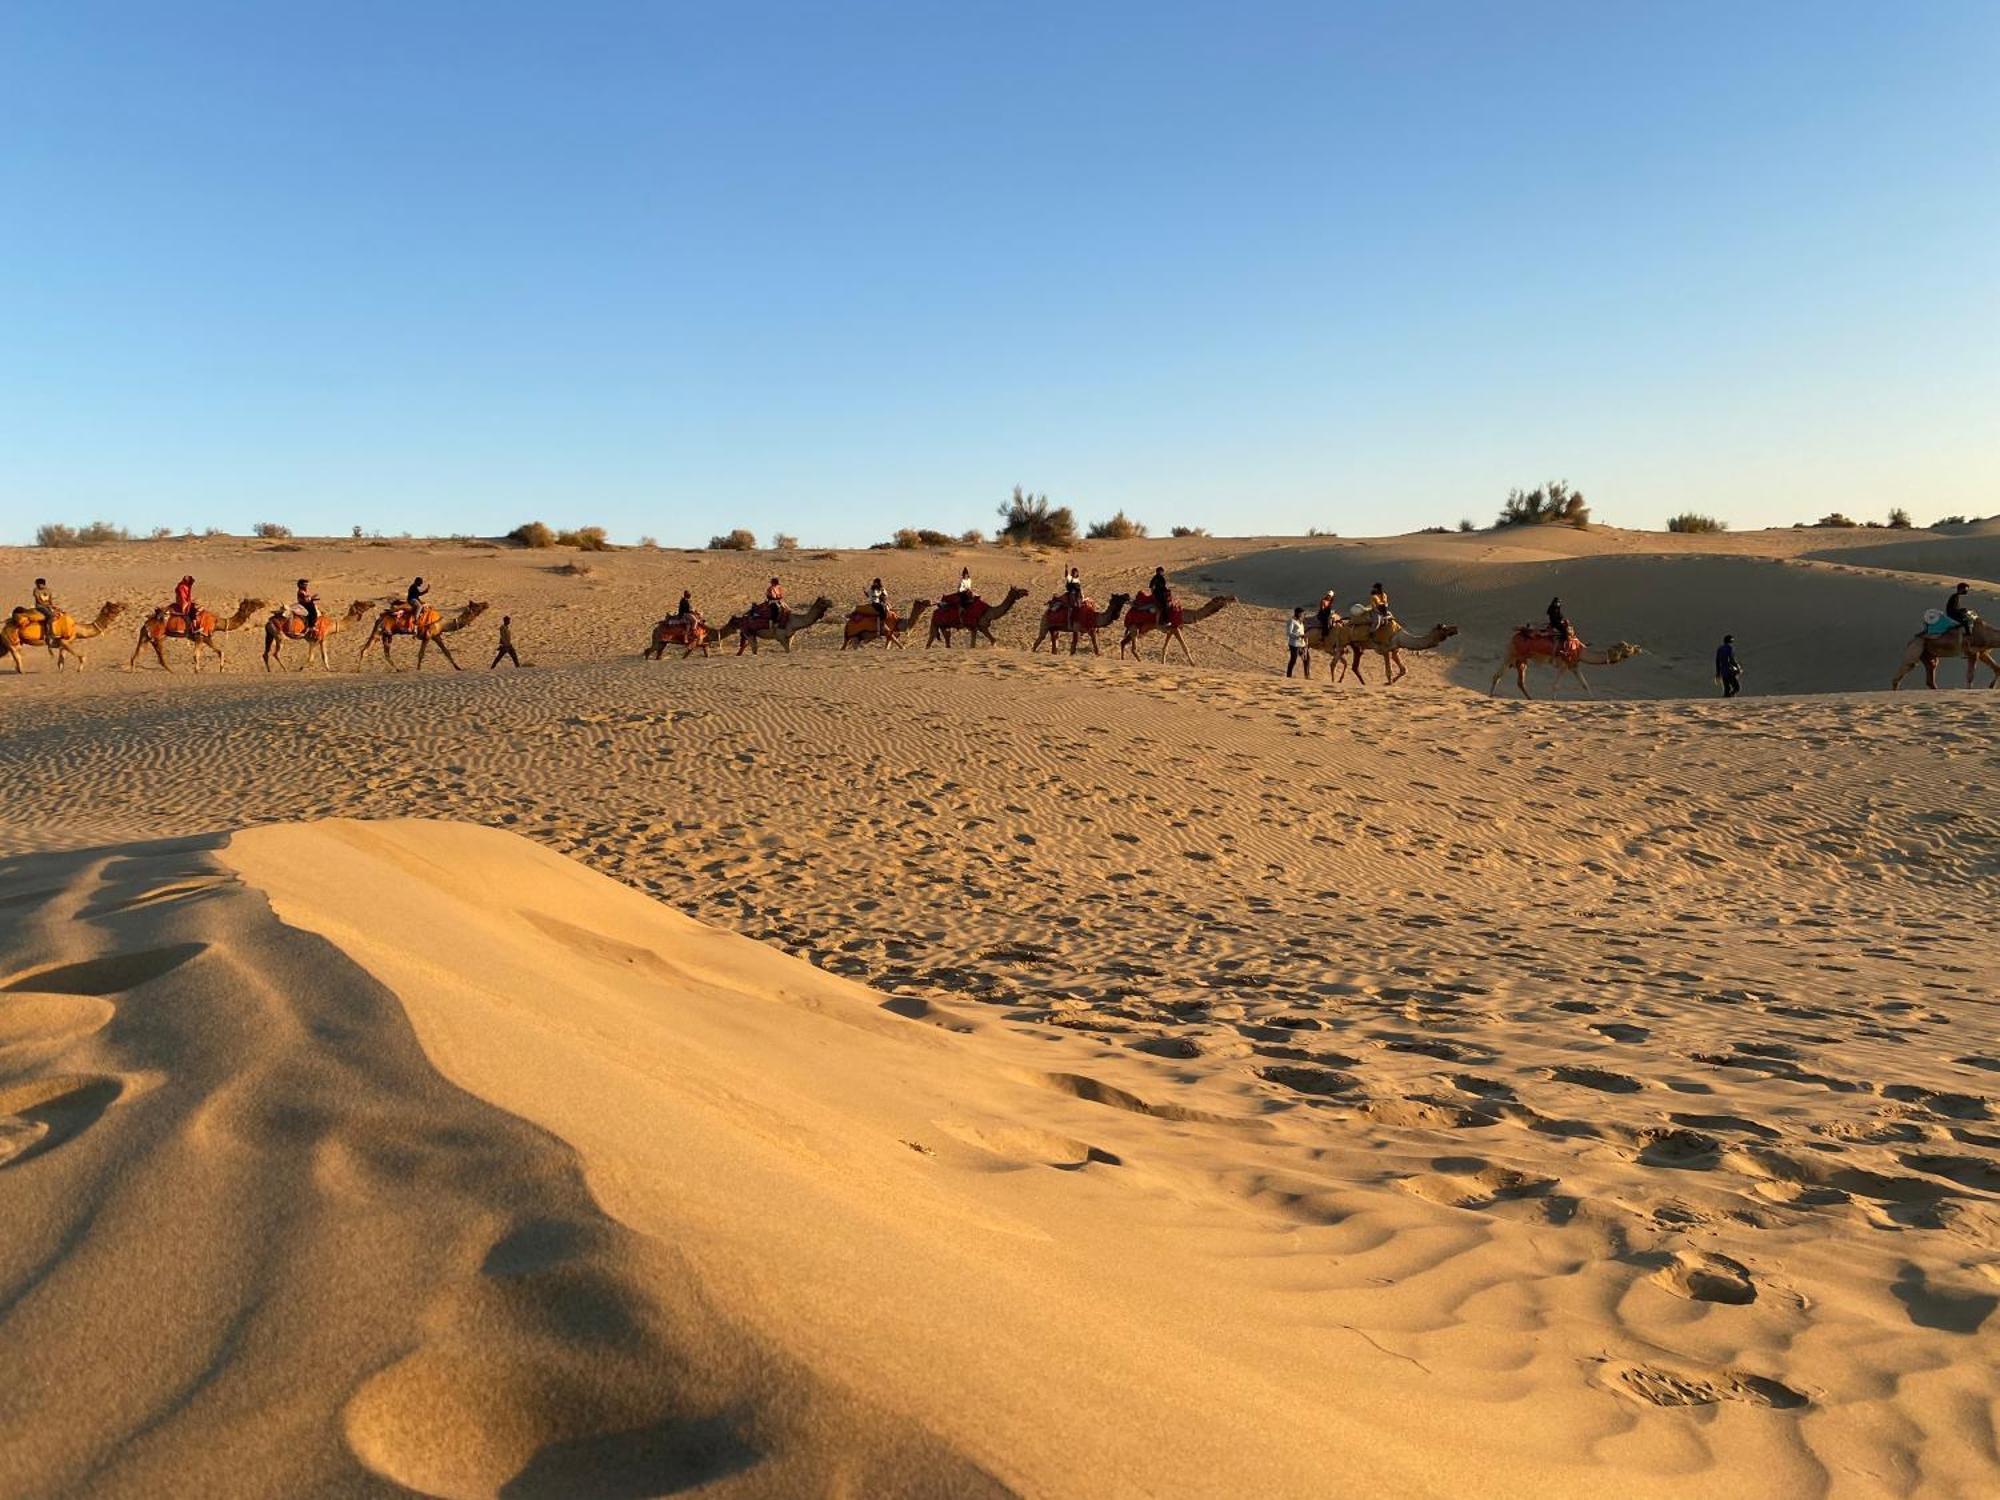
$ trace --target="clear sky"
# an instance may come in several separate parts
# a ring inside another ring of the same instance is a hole
[[[1609,522],[1654,527],[1686,507],[1750,525],[1850,514],[2000,512],[2000,3],[1888,3],[1298,3],[539,3],[7,0],[0,33],[0,540],[25,541],[47,519],[240,529],[267,518],[306,532],[495,532],[532,517],[686,544],[740,524],[821,544],[869,543],[904,525],[983,527],[1016,482],[1079,511],[1230,531],[1381,533],[1492,515],[1509,487],[1567,477]]]

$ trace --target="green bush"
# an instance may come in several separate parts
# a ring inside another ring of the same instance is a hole
[[[1144,538],[1148,533],[1146,526],[1129,518],[1121,508],[1113,517],[1103,521],[1092,523],[1087,532],[1088,539],[1096,540],[1126,540]]]
[[[131,540],[127,529],[99,520],[77,528],[60,523],[51,523],[38,526],[36,534],[36,545],[50,548],[94,546]]]
[[[1511,490],[1495,523],[1500,527],[1539,524],[1568,524],[1578,529],[1587,529],[1589,522],[1589,508],[1581,491],[1572,490],[1566,481],[1551,481],[1533,491]]]
[[[506,539],[521,546],[532,548],[547,548],[556,545],[556,533],[541,521],[533,521],[518,526],[508,533]]]
[[[737,528],[726,534],[711,537],[707,545],[709,550],[753,551],[757,549],[757,541],[754,533],[747,529]]]
[[[1727,523],[1714,517],[1691,512],[1685,512],[1668,519],[1667,530],[1671,533],[1695,534],[1718,533],[1728,531]]]
[[[1051,507],[1046,495],[1029,495],[1019,486],[1015,486],[1011,500],[998,507],[1003,522],[999,535],[1018,544],[1030,543],[1048,546],[1063,546],[1073,544],[1077,538],[1074,515],[1068,507]]]

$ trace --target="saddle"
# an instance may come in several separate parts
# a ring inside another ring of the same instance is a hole
[[[1924,616],[1923,634],[1930,638],[1942,638],[1961,628],[1960,623],[1938,609],[1927,610]],[[1978,616],[1969,614],[1967,619],[1977,622]]]

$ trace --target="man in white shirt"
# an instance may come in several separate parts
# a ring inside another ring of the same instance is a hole
[[[1288,658],[1285,675],[1290,678],[1295,670],[1306,657],[1306,628],[1304,622],[1304,606],[1297,606],[1287,624]]]

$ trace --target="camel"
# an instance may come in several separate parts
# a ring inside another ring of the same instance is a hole
[[[747,648],[755,655],[762,640],[773,640],[789,653],[791,640],[800,633],[818,623],[833,607],[832,600],[820,595],[803,614],[795,613],[781,626],[772,624],[763,605],[756,605],[749,610],[731,617],[716,634],[718,639],[735,633],[739,638],[738,656]]]
[[[1505,658],[1494,674],[1489,690],[1491,696],[1505,672],[1511,668],[1515,672],[1519,689],[1524,698],[1531,697],[1526,684],[1526,665],[1533,659],[1548,659],[1556,670],[1558,685],[1563,671],[1573,673],[1588,696],[1594,696],[1580,669],[1582,665],[1615,665],[1641,654],[1641,647],[1625,642],[1618,642],[1602,650],[1589,649],[1579,641],[1573,654],[1559,653],[1551,636],[1545,631],[1523,625],[1510,636]]]
[[[873,607],[863,605],[851,610],[843,628],[842,650],[878,639],[878,626],[882,645],[902,648],[901,632],[905,629],[914,626],[925,611],[931,608],[931,601],[919,598],[913,601],[908,610],[900,616],[891,608],[886,620],[879,623]]]
[[[250,598],[241,601],[233,615],[221,620],[208,608],[198,606],[191,626],[187,617],[164,606],[157,608],[140,626],[127,670],[132,670],[144,649],[151,646],[163,670],[171,671],[164,654],[164,640],[179,637],[189,640],[194,670],[200,671],[203,649],[212,651],[218,659],[218,670],[226,670],[224,647],[215,640],[216,636],[243,628],[257,611],[266,607],[266,601]]]
[[[992,633],[992,625],[1029,594],[1027,589],[1016,586],[1009,589],[1003,601],[996,605],[975,598],[969,615],[954,596],[939,604],[933,616],[926,649],[941,639],[949,650],[953,631],[966,630],[969,646],[974,645],[982,634],[990,644],[998,645]]]
[[[1371,616],[1359,620],[1335,621],[1328,632],[1320,632],[1315,625],[1308,629],[1308,654],[1315,647],[1333,652],[1334,661],[1329,663],[1329,682],[1337,682],[1350,668],[1357,681],[1366,684],[1361,668],[1363,652],[1372,648],[1385,662],[1385,685],[1392,685],[1408,673],[1400,653],[1405,650],[1419,652],[1435,649],[1460,632],[1455,625],[1437,624],[1422,635],[1415,635],[1393,619],[1378,627],[1373,625]],[[1310,653],[1306,660],[1306,675],[1310,677]],[[1346,654],[1351,653],[1351,667]]]
[[[391,671],[397,670],[390,651],[392,636],[406,634],[417,636],[419,643],[416,667],[420,670],[428,648],[435,643],[455,670],[462,670],[450,651],[443,636],[464,629],[486,611],[488,605],[483,602],[469,602],[449,622],[435,606],[423,605],[414,614],[404,609],[392,608],[382,611],[374,623],[357,659],[358,666],[376,641],[380,640],[384,661]]]
[[[1207,618],[1235,601],[1235,596],[1224,595],[1211,598],[1195,611],[1185,612],[1179,604],[1171,606],[1168,618],[1163,630],[1162,661],[1166,659],[1169,647],[1176,642],[1181,645],[1185,659],[1191,664],[1192,660],[1182,632],[1184,628]],[[1147,595],[1142,594],[1127,611],[1125,634],[1120,644],[1120,658],[1129,648],[1135,660],[1139,658],[1138,642],[1143,636],[1160,627],[1156,611]]]
[[[101,635],[125,608],[118,602],[106,602],[93,622],[80,622],[64,611],[56,610],[45,632],[40,611],[26,607],[16,607],[0,626],[0,653],[12,658],[18,675],[24,672],[22,647],[42,643],[55,658],[58,671],[67,659],[73,657],[80,671],[85,659],[73,643]]]
[[[698,648],[706,658],[709,654],[709,646],[717,633],[707,625],[699,614],[690,616],[670,615],[661,619],[653,628],[650,643],[641,654],[643,659],[660,660],[669,645],[683,646],[683,660]]]
[[[1977,666],[1982,662],[1995,674],[1988,684],[1989,689],[2000,683],[2000,665],[1991,653],[2000,647],[2000,628],[1976,617],[1968,629],[1957,629],[1942,635],[1919,634],[1909,642],[1891,684],[1892,690],[1899,689],[1901,681],[1917,665],[1922,664],[1928,687],[1935,689],[1937,665],[1941,659],[1963,656],[1966,660],[1967,687],[1974,686]]]
[[[285,641],[306,640],[306,658],[299,670],[307,670],[316,651],[324,669],[330,670],[326,643],[329,636],[356,624],[370,610],[370,601],[354,600],[343,617],[321,612],[316,618],[311,636],[307,636],[304,617],[291,607],[281,608],[270,615],[266,620],[263,662],[267,672],[282,661],[282,646]]]
[[[1043,640],[1049,641],[1052,656],[1058,649],[1058,636],[1067,632],[1070,642],[1070,654],[1076,654],[1080,636],[1087,637],[1094,654],[1101,654],[1097,631],[1115,623],[1130,600],[1130,594],[1116,593],[1110,597],[1108,609],[1100,615],[1093,601],[1085,599],[1072,611],[1065,596],[1059,595],[1050,600],[1045,609],[1040,629],[1031,650],[1038,651]]]

